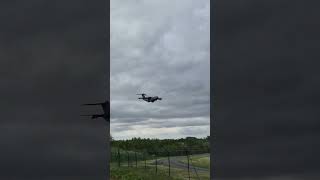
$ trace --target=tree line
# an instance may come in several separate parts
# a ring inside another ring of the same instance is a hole
[[[171,156],[172,155],[186,155],[186,153],[190,154],[194,154],[209,153],[210,151],[210,136],[203,138],[189,137],[177,139],[161,139],[139,138],[134,138],[126,140],[115,140],[111,138],[111,145],[112,149],[121,149],[127,151],[135,151],[150,154],[148,155],[166,156],[169,152]]]

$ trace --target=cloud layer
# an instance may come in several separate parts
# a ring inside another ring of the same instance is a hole
[[[182,3],[178,0],[144,1],[145,0],[131,1],[127,0],[123,1],[111,0],[111,7],[111,83],[111,132],[114,137],[122,139],[137,136],[143,137],[174,138],[189,136],[203,137],[209,135],[210,77],[210,5],[208,0],[203,1],[187,0]],[[151,104],[137,100],[136,93],[147,93],[147,95],[158,95],[164,99]]]

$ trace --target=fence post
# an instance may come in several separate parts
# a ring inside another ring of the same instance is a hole
[[[135,156],[136,166],[137,168],[137,153],[135,151]]]
[[[156,175],[157,173],[157,156],[155,154],[156,162]]]
[[[169,177],[171,173],[170,172],[170,152],[168,150],[168,158],[169,172]]]
[[[120,167],[121,159],[120,153],[120,149],[118,147],[118,167]]]
[[[127,154],[128,164],[128,168],[130,164],[129,152],[127,150]]]
[[[144,156],[145,166],[145,170],[146,168],[146,154],[144,152]]]
[[[190,170],[189,157],[188,150],[186,150],[187,158],[188,174],[189,180],[190,180]]]

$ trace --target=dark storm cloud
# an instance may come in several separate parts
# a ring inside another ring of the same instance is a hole
[[[316,175],[312,176],[319,171],[319,159],[316,154],[320,149],[320,144],[316,140],[320,134],[319,114],[317,110],[319,106],[318,64],[316,60],[320,55],[315,49],[313,40],[316,34],[315,29],[319,29],[319,23],[315,16],[317,11],[313,5],[302,2],[298,3],[290,1],[217,1],[215,7],[215,23],[216,34],[214,38],[215,49],[214,62],[214,93],[217,139],[216,170],[217,176],[223,179],[227,177],[238,177],[260,179],[293,179],[300,174],[304,173],[307,175],[295,179],[320,178]]]
[[[119,1],[113,0],[111,4],[111,116],[112,120],[111,127],[112,134],[116,138],[130,138],[137,135],[146,137],[153,136],[159,138],[167,137],[169,132],[173,138],[186,136],[181,129],[186,129],[194,123],[194,128],[198,128],[198,123],[194,119],[203,118],[201,133],[194,133],[187,135],[202,137],[209,135],[209,106],[210,102],[209,65],[209,35],[209,1],[186,0],[182,2],[169,0],[149,1],[139,0],[134,3],[129,0]],[[163,101],[148,104],[138,101],[136,94],[141,92],[162,97]],[[146,134],[137,134],[143,128]],[[161,128],[163,133],[158,134],[157,128]],[[131,128],[126,131],[124,123]],[[174,119],[185,119],[180,121]],[[121,128],[117,126],[121,124]]]
[[[103,121],[93,122],[86,118],[80,118],[79,114],[101,110],[81,108],[79,104],[94,101],[102,101],[108,93],[107,84],[107,63],[106,15],[106,1],[69,1],[24,1],[19,2],[13,1],[1,2],[0,19],[1,23],[0,44],[0,73],[1,87],[0,91],[1,97],[0,107],[1,111],[0,134],[1,139],[0,160],[0,179],[67,179],[103,179],[106,175],[106,127]]]

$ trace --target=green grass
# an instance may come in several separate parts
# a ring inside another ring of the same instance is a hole
[[[155,169],[151,167],[147,167],[147,169],[145,169],[142,167],[137,167],[139,168],[133,167],[126,167],[124,166],[120,167],[120,168],[115,165],[111,165],[111,169],[110,167],[111,173],[111,180],[180,180],[182,179],[178,178],[169,177],[167,173],[159,169],[158,173],[156,175]]]
[[[188,179],[189,175],[187,170],[180,169],[171,167],[171,176],[177,178],[175,179],[183,180]],[[193,171],[190,171],[190,180],[198,180],[197,174],[201,180],[209,180],[210,178],[210,173],[208,172],[198,172],[198,174],[193,173]],[[168,166],[159,165],[158,168],[161,172],[164,172],[168,174]]]
[[[190,164],[192,164],[194,166],[203,168],[210,169],[210,155],[208,154],[204,154],[206,155],[200,154],[202,155],[191,155],[190,158],[191,159]],[[187,160],[188,159],[185,158],[181,159],[182,162],[187,163]]]
[[[192,160],[192,165],[198,167],[210,169],[210,154],[201,154],[197,155],[191,155],[190,157]],[[171,167],[171,172],[172,176],[183,179],[185,179],[189,177],[188,171],[184,169],[174,168]],[[198,175],[201,180],[209,180],[210,178],[210,171],[206,172],[201,171],[196,173],[199,173],[197,174],[195,174],[193,170],[189,172],[191,173],[190,174],[191,180],[198,180],[198,179],[197,175]],[[185,156],[175,156],[176,159],[182,162],[187,163],[187,157]],[[168,171],[168,166],[164,166],[160,165],[159,167],[166,171]],[[159,158],[162,159],[166,159],[166,157],[164,158]]]
[[[189,173],[188,175],[188,171],[184,169],[180,169],[171,167],[170,172],[171,172],[171,176],[169,178],[168,173],[168,166],[160,165],[158,165],[158,172],[156,175],[155,169],[155,165],[151,164],[154,160],[147,160],[147,169],[144,168],[144,161],[139,161],[138,163],[138,167],[135,167],[135,163],[131,163],[131,167],[127,167],[127,163],[121,163],[121,167],[118,167],[117,163],[111,163],[111,180],[166,180],[183,180],[188,179]],[[210,179],[210,175],[209,171],[207,172],[198,172],[198,176],[199,176],[201,180],[208,180]],[[204,157],[203,155],[201,156],[195,156],[199,158],[197,158],[201,162],[200,165],[204,165],[207,160],[202,160],[202,158],[210,158],[207,156]],[[198,180],[197,175],[194,173],[190,172],[190,179],[193,180]]]

